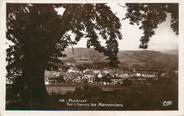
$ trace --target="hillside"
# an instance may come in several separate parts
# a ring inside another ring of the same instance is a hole
[[[157,51],[150,51],[146,50],[142,50],[140,51],[120,51],[120,53],[118,55],[120,62],[125,63],[126,63],[130,66],[135,66],[152,67],[172,67],[176,68],[178,64],[178,56],[176,55],[169,54]]]
[[[178,50],[176,49],[172,50],[166,50],[161,52],[169,54],[174,55],[178,55]]]
[[[120,65],[122,64],[127,66],[130,67],[134,66],[149,67],[169,67],[167,66],[171,67],[171,66],[175,68],[178,66],[178,55],[175,55],[162,52],[156,51],[141,50],[135,51],[130,50],[132,51],[125,50],[127,51],[120,51],[118,54],[119,61],[121,62]],[[107,62],[106,58],[103,54],[98,52],[93,49],[81,48],[74,48],[74,53],[73,53],[71,48],[67,48],[65,51],[65,52],[67,55],[68,56],[64,59],[71,59],[75,61],[75,62],[79,62],[84,61],[84,63],[88,63]]]

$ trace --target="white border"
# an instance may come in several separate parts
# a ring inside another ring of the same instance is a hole
[[[111,115],[117,116],[121,115],[126,116],[142,116],[142,115],[146,116],[150,115],[151,116],[184,116],[184,1],[182,0],[123,0],[125,1],[119,0],[68,0],[18,0],[0,0],[0,36],[0,59],[1,57],[0,64],[0,93],[0,116],[33,116],[48,115],[52,114],[52,116],[61,115],[65,116],[70,116],[74,115],[79,116],[87,116],[85,115],[94,116],[100,115],[113,116]],[[119,3],[132,3],[136,2],[143,3],[141,2],[152,3],[167,3],[165,2],[174,3],[179,3],[179,41],[179,82],[179,100],[179,110],[175,111],[6,111],[5,108],[5,78],[6,72],[5,65],[6,67],[5,59],[6,55],[5,51],[6,33],[5,34],[6,27],[6,23],[5,25],[6,19],[6,3],[92,3],[90,2],[97,3],[110,3],[114,2]]]

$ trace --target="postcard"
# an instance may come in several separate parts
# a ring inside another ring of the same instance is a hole
[[[0,9],[1,15],[1,73],[0,102],[2,102],[0,112],[2,116],[20,116],[25,115],[29,116],[36,115],[108,115],[123,115],[128,116],[133,115],[174,116],[184,116],[183,84],[184,80],[184,64],[183,60],[184,50],[183,30],[184,24],[183,20],[184,2],[171,0],[150,1],[146,0],[122,1],[112,1],[108,0],[96,1],[73,0],[69,1],[59,1],[9,0],[1,1]]]

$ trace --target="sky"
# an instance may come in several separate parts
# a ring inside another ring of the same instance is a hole
[[[125,17],[126,9],[126,7],[123,7],[121,6],[125,4],[112,3],[108,4],[107,5],[111,7],[112,12],[114,12],[119,19],[120,17],[122,27],[121,28],[120,32],[121,31],[123,38],[123,40],[119,40],[119,49],[122,50],[141,50],[139,47],[140,43],[140,39],[142,35],[143,31],[139,29],[137,25],[131,25],[130,26],[128,18],[127,20],[121,20],[121,19]],[[157,51],[166,50],[174,50],[178,49],[178,36],[176,35],[175,34],[170,27],[170,15],[168,14],[166,21],[159,25],[157,29],[155,31],[155,35],[153,35],[150,39],[148,46],[148,50],[153,50]],[[78,44],[73,47],[86,47],[86,43],[87,39],[81,39]],[[58,14],[62,14],[64,11],[64,9],[60,8],[62,9],[58,9]],[[104,41],[101,39],[100,38],[102,45],[104,45]]]

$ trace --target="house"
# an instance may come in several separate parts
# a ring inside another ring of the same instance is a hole
[[[70,67],[68,70],[69,73],[73,72],[74,73],[79,73],[80,71],[78,68],[74,67]]]
[[[51,77],[47,78],[45,82],[46,85],[53,84],[58,84],[62,82],[66,82],[65,81],[62,75],[61,76]]]
[[[86,74],[82,77],[83,81],[84,79],[88,81],[87,82],[93,83],[94,81],[94,75],[92,74]]]
[[[111,78],[106,77],[108,76],[104,76],[100,78],[99,78],[96,76],[94,80],[96,82],[104,84],[108,84],[112,82]]]
[[[124,78],[128,78],[129,76],[129,74],[127,73],[122,73],[124,74],[120,74],[119,77]]]
[[[101,73],[101,70],[93,70],[94,75],[95,74],[97,74]]]
[[[118,77],[114,76],[116,77],[111,78],[113,84],[117,84],[122,82],[124,80],[122,78]]]
[[[82,81],[81,77],[79,77],[74,79],[73,78],[72,82],[77,83],[81,83]]]
[[[103,78],[101,77],[103,76],[101,72],[97,74],[98,79],[99,78]]]

